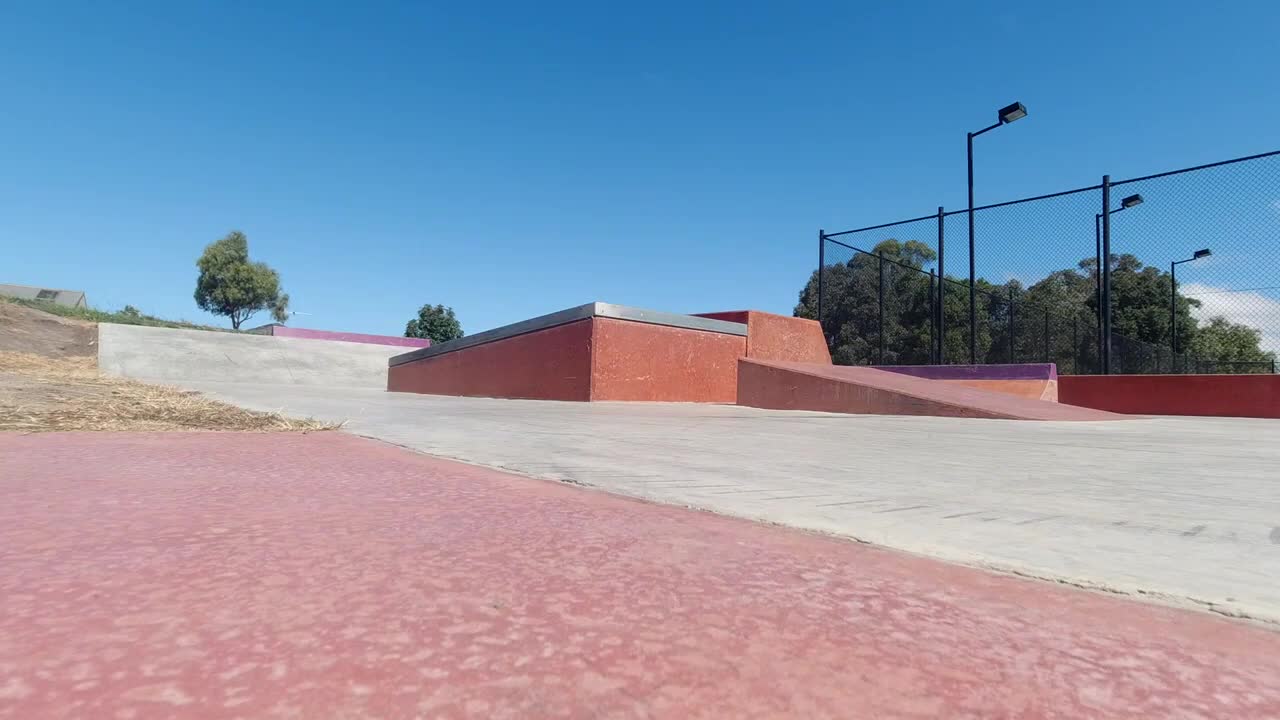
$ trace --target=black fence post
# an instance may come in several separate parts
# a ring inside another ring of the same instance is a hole
[[[1102,311],[1103,306],[1102,285],[1102,253],[1101,230],[1101,215],[1095,214],[1095,252],[1096,256],[1095,277],[1095,304],[1096,326],[1096,340],[1098,364],[1094,371],[1100,371],[1102,363],[1103,329]]]
[[[1049,310],[1047,306],[1044,310],[1043,337],[1043,346],[1044,362],[1046,363],[1050,362],[1050,325]]]
[[[1110,194],[1111,184],[1109,175],[1104,175],[1102,181],[1102,283],[1102,307],[1101,312],[1103,341],[1100,349],[1102,360],[1102,374],[1112,374],[1111,295],[1111,280],[1110,265],[1111,249]]]
[[[880,252],[876,254],[879,262],[878,283],[878,298],[879,314],[878,323],[879,345],[878,364],[883,364],[886,347],[885,329],[884,286],[884,276],[885,272],[884,257]]]
[[[1170,268],[1171,287],[1170,300],[1171,359],[1170,364],[1171,373],[1173,373],[1174,365],[1177,349],[1176,292],[1176,261],[1170,261]]]
[[[1013,364],[1015,360],[1015,315],[1014,292],[1014,287],[1010,285],[1008,293],[1009,311],[1008,309],[1009,339],[1008,343],[1009,359],[1009,363]]]
[[[941,364],[939,361],[940,355],[939,350],[938,337],[940,328],[936,327],[940,324],[940,314],[937,310],[935,287],[935,272],[930,268],[929,279],[929,304],[931,316],[929,339],[930,345],[930,364]]]
[[[1079,374],[1078,369],[1079,368],[1080,350],[1078,334],[1078,315],[1073,313],[1072,334],[1072,374]]]
[[[937,269],[938,283],[936,311],[936,333],[933,340],[936,345],[936,364],[945,364],[945,263],[944,240],[944,208],[939,206],[937,212],[937,225],[938,265]]]
[[[975,245],[974,193],[973,170],[973,136],[971,132],[968,136],[968,209],[967,213],[968,227],[969,261],[969,363],[974,366],[977,362],[976,357],[977,342],[976,337],[976,278]]]
[[[817,304],[817,319],[821,327],[823,316],[823,277],[825,273],[825,232],[820,228],[818,232],[819,250],[818,276],[817,291],[818,295]]]

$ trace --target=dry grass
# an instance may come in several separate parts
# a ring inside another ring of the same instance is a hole
[[[207,398],[196,392],[99,375],[93,357],[52,358],[28,353],[0,352],[0,430],[36,432],[49,431],[144,431],[177,430],[271,431],[302,432],[335,429],[341,425],[309,419],[293,419],[280,414],[250,411]]]

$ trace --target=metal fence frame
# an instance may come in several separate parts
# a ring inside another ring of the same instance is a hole
[[[924,270],[882,256],[836,239],[841,237],[935,219],[937,224],[937,272],[930,270],[931,335],[930,364],[945,364],[945,294],[948,283],[969,289],[969,327],[971,355],[977,333],[975,292],[992,293],[976,288],[976,270],[971,251],[968,283],[948,277],[945,273],[945,218],[958,215],[969,215],[971,229],[973,213],[1026,203],[1037,202],[1084,192],[1101,191],[1101,206],[1096,218],[1098,229],[1095,251],[1097,282],[1097,350],[1101,374],[1112,374],[1115,335],[1112,327],[1113,301],[1111,283],[1111,215],[1121,208],[1112,208],[1111,191],[1118,186],[1256,160],[1280,155],[1280,149],[1226,160],[1112,182],[1109,175],[1103,175],[1100,184],[948,212],[940,205],[934,213],[911,218],[830,233],[818,230],[817,319],[821,324],[823,317],[823,288],[826,263],[826,244],[830,242],[857,253],[881,259],[881,278],[885,261],[922,274]],[[1009,298],[1009,354],[1011,363],[1014,357],[1014,302]],[[1206,365],[1240,365],[1263,366],[1263,362],[1237,363],[1192,359],[1196,368]],[[884,345],[883,291],[880,300],[880,344]],[[1170,362],[1171,372],[1177,359],[1171,346]],[[1270,362],[1271,371],[1275,373],[1275,362]],[[1183,358],[1183,367],[1188,366],[1188,360]],[[1048,329],[1044,334],[1048,345]],[[885,354],[881,346],[880,357]]]

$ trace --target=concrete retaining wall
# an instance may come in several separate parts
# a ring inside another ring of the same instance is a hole
[[[385,388],[387,381],[387,360],[405,351],[402,347],[324,340],[266,336],[237,333],[161,328],[103,323],[99,327],[98,357],[100,370],[107,374],[177,384],[187,381],[227,381],[255,383]]]

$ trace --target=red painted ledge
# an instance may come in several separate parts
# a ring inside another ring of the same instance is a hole
[[[1059,402],[1113,412],[1132,414],[1280,418],[1280,375],[1145,375],[1059,376]]]

